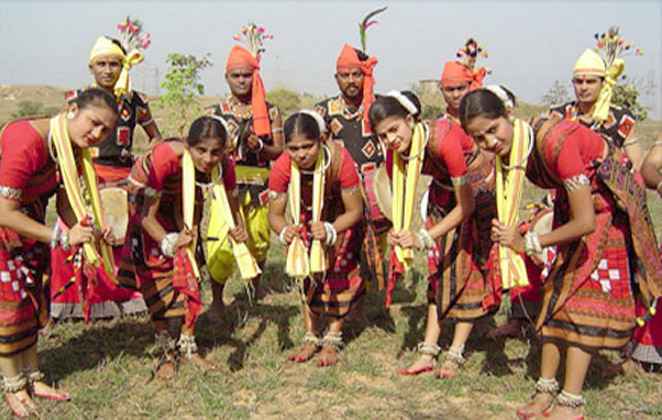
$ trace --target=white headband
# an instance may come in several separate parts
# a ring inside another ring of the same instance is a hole
[[[419,111],[415,104],[412,101],[399,91],[395,90],[392,90],[385,95],[396,99],[411,115],[416,115]]]
[[[226,133],[226,137],[230,135],[229,125],[228,127],[227,123],[224,118],[221,117],[217,115],[208,115],[212,118],[220,122],[223,127],[224,127]]]
[[[322,135],[327,132],[326,131],[326,125],[322,116],[317,112],[313,110],[305,109],[304,110],[300,110],[299,113],[302,113],[310,116],[314,118],[317,123],[321,135]]]
[[[512,100],[506,91],[502,86],[493,84],[485,86],[485,88],[495,94],[503,103],[506,109],[511,110],[514,108],[514,104]]]

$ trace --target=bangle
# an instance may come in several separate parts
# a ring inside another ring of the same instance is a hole
[[[53,228],[51,236],[50,245],[51,249],[53,249],[58,246],[60,234],[61,233],[60,231],[58,222],[56,222]]]
[[[264,148],[264,143],[262,139],[258,138],[258,147],[255,152],[257,153],[261,152]]]
[[[525,253],[529,256],[542,253],[542,246],[541,246],[538,233],[533,231],[528,231],[525,236]]]
[[[337,239],[337,232],[331,223],[327,222],[324,222],[324,224],[326,232],[326,246],[330,246],[334,245]]]
[[[165,235],[165,237],[161,240],[160,247],[162,254],[168,257],[173,258],[175,255],[176,250],[175,248],[178,240],[179,234],[177,233],[170,233]]]
[[[70,248],[70,243],[69,232],[67,231],[61,230],[61,232],[59,238],[59,243],[61,247],[64,251],[68,251]]]
[[[423,249],[431,249],[433,248],[435,243],[429,232],[424,228],[421,228],[417,234],[416,234],[421,244]]]
[[[285,226],[280,232],[278,236],[278,238],[281,243],[285,245],[287,245],[287,242],[285,236],[286,231],[288,227],[289,226]]]

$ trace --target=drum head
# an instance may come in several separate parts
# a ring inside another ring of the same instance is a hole
[[[128,225],[128,198],[127,191],[121,188],[113,187],[101,189],[99,192],[101,201],[103,215],[105,226],[110,227],[117,244],[123,244]]]
[[[386,218],[392,221],[392,202],[393,200],[391,188],[391,180],[387,174],[386,165],[382,165],[376,170],[374,184],[376,201],[379,208]],[[426,175],[421,175],[418,182],[415,194],[415,209],[412,224],[412,230],[418,230],[423,226],[424,220],[427,216],[427,199],[424,197],[429,188],[432,178]]]
[[[553,213],[552,209],[545,209],[534,215],[530,226],[530,230],[537,233],[540,235],[548,233],[552,231],[553,223]],[[537,264],[547,264],[547,248],[543,248],[541,253],[537,253],[532,256]]]

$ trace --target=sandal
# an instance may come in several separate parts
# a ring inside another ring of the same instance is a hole
[[[19,374],[13,377],[2,377],[2,386],[4,393],[4,397],[5,401],[11,410],[14,416],[18,418],[25,418],[29,417],[36,412],[36,408],[29,396],[27,386],[28,382],[26,377],[22,374]]]
[[[318,367],[328,367],[337,364],[338,359],[337,357],[338,353],[342,348],[344,343],[342,337],[342,332],[329,332],[322,338],[322,347],[319,358]]]
[[[563,408],[575,411],[580,410],[585,404],[584,398],[580,395],[571,394],[563,390],[556,398],[553,405],[543,412],[543,417],[548,418],[557,418],[565,420],[584,420],[583,414],[575,415],[572,417],[568,417],[568,414],[555,414],[554,411],[558,408]]]
[[[306,362],[312,358],[319,350],[321,345],[321,340],[314,334],[308,331],[303,338],[303,346],[296,352],[288,356],[288,360],[292,362],[298,363],[302,363]]]
[[[442,379],[451,379],[456,376],[461,367],[465,364],[466,360],[463,356],[464,344],[458,349],[450,348],[446,354],[445,359],[443,363],[439,369],[437,373],[437,378]]]
[[[37,369],[26,374],[31,395],[41,398],[43,398],[54,401],[69,401],[71,398],[70,394],[64,391],[58,391],[44,382],[45,377],[43,373]]]
[[[417,352],[421,354],[418,360],[411,367],[398,369],[398,374],[404,376],[414,376],[434,370],[435,360],[442,349],[436,344],[431,344],[422,342],[417,345]],[[429,363],[425,363],[414,369],[413,367],[424,358],[430,358]]]
[[[535,391],[531,399],[532,401],[520,408],[516,411],[517,417],[522,420],[531,419],[537,416],[542,415],[551,407],[555,397],[559,390],[559,385],[555,378],[547,379],[540,377],[535,386]],[[535,408],[542,400],[541,396],[546,396],[550,397],[548,402],[544,403],[542,408]]]
[[[180,361],[190,362],[199,368],[206,371],[217,370],[218,366],[202,357],[198,352],[198,348],[194,336],[182,333],[177,343],[177,347],[180,355]]]

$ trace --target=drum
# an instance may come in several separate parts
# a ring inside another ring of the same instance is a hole
[[[539,234],[540,235],[551,232],[553,228],[553,209],[542,205],[535,206],[535,208],[532,215],[525,224],[527,226],[526,231],[530,230]],[[542,251],[531,256],[531,258],[536,265],[541,266],[547,266],[552,263],[556,254],[555,251],[555,247],[544,247]]]
[[[117,187],[102,187],[99,191],[104,222],[106,227],[110,227],[115,239],[113,246],[119,246],[123,244],[126,235],[128,224],[128,195],[125,189]]]
[[[392,220],[392,202],[393,200],[391,186],[391,181],[386,169],[386,165],[382,165],[375,171],[374,180],[374,193],[377,205],[382,214],[388,219]],[[432,178],[426,175],[421,175],[418,182],[415,194],[415,204],[419,210],[414,212],[411,230],[417,231],[422,227],[427,216],[427,194]]]

